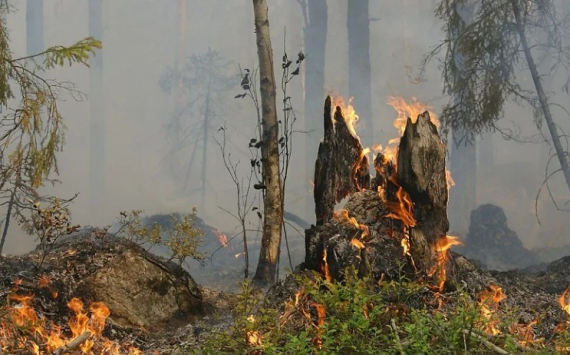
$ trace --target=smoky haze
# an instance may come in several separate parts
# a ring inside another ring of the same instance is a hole
[[[65,147],[59,158],[59,185],[44,188],[43,192],[66,198],[79,193],[71,208],[74,221],[82,225],[101,226],[114,223],[121,210],[143,209],[146,214],[181,212],[186,213],[197,205],[199,218],[230,235],[235,234],[237,224],[222,208],[233,211],[236,203],[235,188],[223,164],[220,151],[214,139],[222,139],[218,128],[225,124],[228,148],[244,173],[248,171],[249,159],[247,144],[254,135],[256,119],[254,107],[248,99],[233,99],[242,92],[239,83],[239,67],[255,69],[257,58],[251,0],[191,0],[187,2],[183,40],[183,56],[188,62],[191,55],[202,55],[210,49],[218,52],[224,63],[230,63],[220,71],[237,82],[217,101],[208,125],[206,162],[207,168],[205,194],[202,200],[202,159],[196,158],[184,181],[173,175],[168,162],[170,150],[167,126],[176,111],[176,96],[162,89],[160,84],[168,71],[176,68],[181,35],[179,29],[180,1],[123,0],[102,2],[102,50],[96,53],[103,58],[102,101],[105,122],[104,137],[104,158],[94,164],[102,169],[103,189],[97,193],[97,204],[90,200],[90,186],[95,183],[90,172],[90,70],[79,66],[58,68],[46,73],[46,77],[72,82],[88,96],[83,102],[64,96],[60,106],[67,126]],[[397,113],[386,103],[389,96],[400,96],[409,101],[413,97],[432,106],[436,114],[449,99],[442,95],[441,75],[436,62],[430,63],[422,80],[416,80],[423,57],[445,38],[441,24],[434,16],[435,1],[409,0],[405,1],[369,1],[372,123],[373,140],[382,145],[398,134],[392,123]],[[538,200],[540,226],[535,216],[535,196],[542,182],[550,147],[539,144],[524,144],[504,139],[500,133],[486,135],[479,148],[492,146],[492,166],[477,174],[477,199],[474,204],[492,203],[504,208],[511,228],[516,231],[527,248],[566,245],[566,231],[570,226],[568,215],[555,209],[544,192]],[[348,96],[348,71],[347,0],[329,0],[325,75],[325,91]],[[44,1],[43,18],[43,46],[69,45],[89,35],[89,1],[57,1]],[[311,48],[304,48],[304,17],[298,2],[291,0],[269,1],[269,12],[276,76],[280,78],[284,42],[290,58],[295,58],[300,50],[311,56]],[[296,135],[286,195],[286,209],[310,223],[314,223],[314,212],[306,200],[312,201],[311,179],[313,171],[305,171],[306,160],[314,161],[317,151],[305,153],[305,140],[319,141],[321,137],[313,133]],[[202,157],[203,106],[195,105],[184,112],[181,119],[190,132],[181,151],[182,162],[190,160],[193,153]],[[26,0],[11,1],[15,10],[6,17],[14,57],[26,56]],[[499,125],[508,128],[515,122],[523,135],[535,134],[532,110],[509,104]],[[299,118],[298,129],[303,130],[305,119],[321,121],[321,117],[303,117],[305,72],[301,69],[301,75],[289,83],[288,92]],[[35,247],[33,238],[22,234],[16,227],[12,228],[5,248],[6,253],[24,253]],[[555,177],[551,185],[559,198],[570,197],[561,177]],[[297,264],[305,257],[300,247],[292,257]],[[302,245],[302,237],[292,230],[289,238]],[[183,94],[182,100],[193,100],[191,92]],[[567,118],[561,126],[566,132],[570,129]],[[559,83],[549,83],[555,95]],[[278,86],[278,106],[282,96]],[[555,99],[568,98],[557,93]],[[255,225],[257,216],[253,216],[251,226]]]

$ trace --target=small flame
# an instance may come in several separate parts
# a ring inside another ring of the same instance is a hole
[[[436,243],[432,246],[432,250],[434,253],[434,258],[436,262],[435,266],[428,274],[431,276],[436,273],[438,274],[438,290],[441,292],[443,289],[445,282],[447,278],[446,267],[447,262],[449,259],[449,250],[452,246],[457,245],[462,245],[462,243],[457,236],[444,236],[436,241]]]
[[[499,319],[493,319],[493,315],[496,313],[499,304],[502,300],[506,298],[506,295],[502,292],[502,288],[491,283],[488,288],[480,292],[478,296],[478,300],[483,318],[488,322],[485,324],[484,331],[492,335],[497,335],[501,333],[499,329],[496,327],[499,322]]]
[[[361,241],[355,238],[354,237],[351,241],[351,245],[352,245],[359,249],[363,249],[365,246]]]
[[[567,296],[570,295],[570,287],[568,287],[561,295],[559,299],[559,303],[564,311],[568,313],[570,316],[570,303],[567,302]]]
[[[218,228],[213,228],[215,233],[217,234],[217,237],[218,241],[223,248],[224,246],[224,248],[228,246],[228,242],[227,235],[221,232],[220,231]]]
[[[330,273],[329,266],[327,260],[327,252],[326,247],[323,252],[323,263],[321,267],[322,274],[324,275],[326,280],[330,282],[332,279]]]
[[[340,107],[342,113],[348,129],[353,137],[359,139],[355,129],[356,123],[360,117],[356,113],[352,104],[353,97],[349,98],[348,105],[346,105],[342,96],[338,95],[333,99],[333,107]]]

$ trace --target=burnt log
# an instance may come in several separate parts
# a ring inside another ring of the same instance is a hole
[[[315,165],[314,186],[314,194],[316,218],[316,224],[321,225],[329,221],[333,216],[334,206],[348,195],[370,187],[370,176],[368,170],[368,159],[358,137],[353,134],[349,123],[346,122],[342,109],[338,105],[335,109],[333,118],[333,108],[332,99],[329,95],[325,100],[324,115],[324,137],[319,146],[318,155]]]

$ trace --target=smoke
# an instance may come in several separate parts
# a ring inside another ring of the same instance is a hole
[[[212,137],[221,138],[217,129],[225,123],[227,127],[228,146],[243,172],[248,170],[247,142],[253,137],[256,119],[254,107],[248,99],[233,99],[241,90],[237,84],[228,94],[210,125],[206,203],[202,204],[196,189],[200,187],[199,174],[192,172],[188,190],[182,189],[165,166],[164,160],[168,155],[168,138],[165,127],[174,112],[174,96],[161,90],[159,83],[164,74],[176,66],[178,2],[124,1],[103,3],[103,51],[104,69],[103,86],[106,118],[104,175],[105,187],[99,205],[91,208],[89,198],[90,177],[89,150],[89,104],[65,97],[60,106],[68,128],[65,150],[59,157],[60,185],[45,188],[42,192],[64,197],[80,193],[72,206],[74,221],[82,225],[105,225],[113,223],[121,210],[143,209],[148,216],[155,213],[188,212],[196,204],[199,216],[207,223],[232,235],[237,224],[222,208],[233,212],[236,205],[235,189],[222,163],[220,152]],[[420,0],[391,2],[370,1],[370,54],[371,58],[373,130],[376,143],[385,144],[398,133],[392,125],[396,112],[386,104],[388,96],[416,97],[420,101],[429,103],[437,112],[448,99],[442,96],[441,76],[436,63],[430,64],[422,80],[417,80],[418,68],[424,55],[445,37],[433,13],[435,2]],[[497,132],[492,135],[495,166],[488,171],[479,171],[477,178],[477,204],[492,203],[504,208],[510,224],[527,247],[563,243],[563,231],[570,226],[566,214],[556,211],[543,194],[539,200],[541,227],[534,216],[534,198],[540,186],[548,149],[540,145],[522,144],[506,140]],[[227,74],[239,76],[238,66],[253,69],[257,60],[252,9],[249,1],[209,0],[189,2],[185,32],[185,57],[205,53],[210,47],[230,63]],[[348,66],[346,18],[347,0],[330,0],[329,5],[328,36],[326,47],[325,89],[347,95]],[[44,36],[46,46],[61,44],[68,45],[88,35],[88,2],[51,1],[44,4]],[[281,74],[279,65],[284,43],[291,59],[302,50],[310,57],[312,48],[303,48],[303,18],[298,1],[269,1],[270,21],[277,78]],[[316,153],[305,157],[304,134],[296,137],[285,208],[308,221],[314,221],[314,212],[306,207],[306,199],[312,199],[311,172],[304,171],[302,161],[316,159]],[[12,1],[17,11],[7,15],[13,56],[24,56],[26,47],[25,0]],[[49,77],[75,83],[78,89],[89,95],[89,69],[77,66],[57,69],[45,74]],[[501,125],[508,127],[515,120],[524,133],[535,133],[531,109],[508,104]],[[5,252],[20,253],[33,248],[33,240],[19,232],[14,224]],[[298,130],[303,128],[303,89],[302,76],[289,83],[289,92],[300,119]],[[202,119],[197,110],[183,117],[186,123],[196,123]],[[554,180],[554,187],[558,193],[568,195],[560,181]],[[297,243],[302,243],[302,237],[293,232],[289,236]],[[300,261],[304,255],[293,255],[296,262]],[[310,135],[307,139],[320,140],[316,135]]]

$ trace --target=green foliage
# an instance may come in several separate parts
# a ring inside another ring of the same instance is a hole
[[[206,259],[205,255],[197,250],[203,239],[204,233],[196,226],[195,221],[197,210],[194,206],[192,212],[179,218],[171,214],[173,228],[165,231],[158,223],[149,224],[145,223],[142,217],[143,211],[139,210],[134,210],[130,212],[122,211],[119,218],[120,227],[116,235],[125,238],[138,244],[145,245],[152,249],[153,246],[162,245],[167,246],[171,251],[171,255],[170,260],[175,260],[181,266],[188,257],[196,260],[202,262]]]
[[[443,131],[446,135],[451,130],[464,132],[466,139],[471,139],[480,132],[496,128],[495,124],[502,116],[504,104],[509,100],[535,108],[535,118],[538,126],[541,115],[536,96],[532,91],[528,90],[517,77],[528,70],[520,46],[520,38],[517,32],[511,0],[483,0],[477,1],[455,0],[441,0],[435,14],[444,22],[446,38],[443,44],[427,56],[426,61],[433,57],[443,48],[446,54],[442,64],[444,85],[444,92],[452,97],[450,103],[444,107],[441,117]],[[553,0],[537,1],[516,0],[517,4],[524,16],[523,20],[531,38],[537,39],[537,43],[531,43],[536,56],[553,63],[551,73],[570,59],[570,49],[563,41],[564,33],[568,33],[569,18],[558,16]]]
[[[430,293],[422,286],[404,279],[393,282],[376,283],[366,278],[360,280],[355,269],[347,269],[344,283],[330,283],[314,273],[294,277],[301,291],[282,305],[272,307],[247,282],[242,284],[243,290],[235,311],[235,323],[229,331],[215,334],[199,349],[190,350],[190,354],[402,354],[453,354],[457,353],[486,354],[491,353],[489,346],[507,347],[517,343],[510,335],[505,335],[500,345],[490,345],[487,337],[481,335],[486,322],[477,303],[466,294],[458,291],[452,299],[441,295]]]
[[[9,200],[9,214],[17,216],[25,222],[30,220],[26,200],[31,199],[36,200],[41,199],[37,190],[47,182],[56,183],[50,174],[58,172],[56,155],[63,149],[65,127],[58,104],[62,92],[69,94],[76,99],[81,97],[81,93],[75,90],[71,84],[46,79],[41,76],[42,72],[57,66],[80,64],[88,66],[90,55],[95,54],[95,50],[101,48],[101,42],[90,37],[82,40],[69,47],[61,46],[54,46],[41,53],[19,58],[13,58],[10,51],[8,31],[4,19],[9,11],[8,5],[3,3],[0,7],[0,79],[0,108],[5,108],[0,124],[0,199]],[[0,246],[0,253],[8,230],[5,227]],[[7,215],[5,224],[8,225],[11,216]]]

